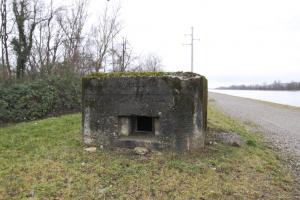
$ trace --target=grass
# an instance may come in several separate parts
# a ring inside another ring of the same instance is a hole
[[[85,152],[81,140],[81,116],[77,114],[18,124],[0,128],[0,199],[292,199],[292,189],[293,179],[289,172],[284,169],[280,157],[263,143],[263,137],[259,134],[250,133],[244,125],[229,118],[210,106],[208,114],[209,118],[208,124],[210,134],[219,131],[232,131],[238,133],[247,141],[247,145],[241,148],[226,146],[221,144],[209,145],[204,152],[189,154],[181,154],[166,152],[161,154],[155,153],[145,156],[138,156],[126,151],[116,150],[111,152],[99,151],[92,153]]]

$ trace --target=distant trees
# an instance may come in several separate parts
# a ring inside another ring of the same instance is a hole
[[[37,27],[36,33],[34,35],[34,42],[32,51],[29,62],[30,62],[31,73],[40,73],[42,76],[51,74],[52,73],[59,58],[59,49],[62,45],[63,41],[63,32],[58,23],[59,16],[61,15],[62,9],[53,7],[53,1],[51,0],[50,3],[45,5],[41,8],[43,13],[45,13],[44,20],[39,23]]]
[[[57,19],[59,27],[62,31],[62,35],[63,53],[63,58],[64,62],[70,69],[73,72],[81,73],[82,69],[82,60],[84,53],[82,50],[84,43],[84,36],[83,31],[87,18],[87,1],[81,0],[76,2],[76,3],[71,10],[64,10],[64,12],[59,12]]]
[[[130,45],[128,40],[124,37],[121,44],[118,44],[117,48],[112,49],[112,53],[111,51],[114,61],[113,70],[111,71],[117,71],[122,72],[132,70],[130,67],[132,67],[133,64],[137,57],[135,56],[134,56],[132,48]]]
[[[286,90],[300,90],[300,82],[290,82],[292,83],[288,83],[285,87]]]
[[[243,85],[234,85],[227,87],[220,87],[217,89],[222,89],[239,90],[300,90],[300,82],[280,83],[282,82],[279,81],[275,81],[271,84],[255,85],[247,85],[249,86]]]
[[[138,63],[134,70],[135,71],[148,71],[157,72],[162,71],[163,66],[162,65],[162,60],[158,55],[151,53],[143,56],[142,56],[138,59]]]
[[[122,28],[121,24],[119,20],[119,13],[120,7],[119,7],[112,11],[106,6],[103,12],[104,13],[100,15],[98,19],[98,23],[96,26],[92,26],[91,35],[94,47],[95,68],[93,69],[97,72],[99,72],[104,66],[110,53],[112,58],[111,63],[112,61],[112,67],[114,67],[114,54],[116,51],[113,46],[115,41],[114,41],[120,32]]]

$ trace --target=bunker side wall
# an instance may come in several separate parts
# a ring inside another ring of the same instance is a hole
[[[205,96],[205,92],[202,91],[205,86],[202,78],[197,78],[182,80],[176,77],[122,77],[116,78],[97,79],[83,79],[83,135],[85,144],[101,146],[105,148],[109,148],[119,136],[118,129],[119,116],[144,116],[155,117],[159,119],[159,125],[160,129],[158,138],[162,148],[175,149],[180,151],[197,148],[202,148],[204,144],[204,132],[206,124]]]

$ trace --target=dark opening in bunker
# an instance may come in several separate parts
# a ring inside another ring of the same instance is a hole
[[[137,116],[136,119],[136,132],[145,132],[152,133],[154,128],[153,125],[153,118],[151,117],[141,116]]]
[[[159,118],[157,117],[142,116],[138,116],[134,115],[135,116],[119,116],[118,119],[118,135],[123,136],[152,136],[158,136],[159,134],[160,127]]]

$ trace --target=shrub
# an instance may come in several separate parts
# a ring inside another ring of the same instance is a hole
[[[0,85],[0,123],[17,122],[37,119],[49,116],[57,115],[72,112],[79,111],[81,103],[81,93],[80,78],[63,78],[54,76],[52,77],[48,77],[44,79],[38,79],[33,81],[2,83]]]

